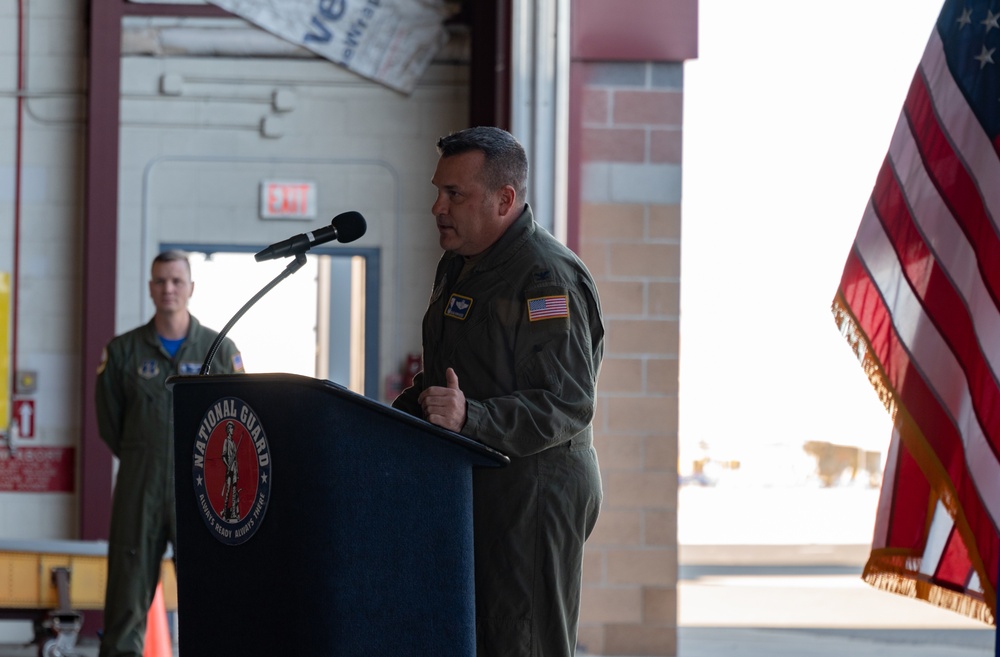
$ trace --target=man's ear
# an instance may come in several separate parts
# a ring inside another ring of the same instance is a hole
[[[505,185],[498,191],[499,205],[498,210],[502,216],[506,216],[514,209],[517,195],[515,189],[510,185]]]

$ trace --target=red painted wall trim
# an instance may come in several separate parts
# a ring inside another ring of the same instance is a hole
[[[697,0],[573,0],[571,58],[594,61],[631,61],[678,62],[697,57],[698,11]]]
[[[580,244],[581,170],[582,165],[581,150],[583,128],[582,127],[582,102],[585,78],[585,64],[573,60],[570,65],[568,134],[567,201],[567,247],[579,254]]]
[[[218,6],[208,4],[204,5],[184,5],[161,3],[137,3],[121,0],[123,4],[123,12],[127,15],[146,15],[169,16],[228,17],[233,15]]]
[[[82,327],[81,410],[80,538],[84,540],[107,539],[111,498],[112,460],[109,450],[99,437],[93,400],[96,386],[96,373],[103,347],[114,333],[115,310],[118,180],[120,57],[120,38],[123,3],[118,1],[90,2],[90,17],[85,180],[84,190]]]
[[[510,0],[477,0],[468,4],[469,22],[472,33],[469,92],[469,126],[487,125],[510,129],[511,117],[511,32],[512,6]]]
[[[96,374],[104,345],[115,333],[117,223],[118,219],[119,120],[121,47],[121,18],[127,15],[227,16],[232,14],[212,5],[133,4],[124,0],[99,0],[90,3],[89,57],[86,137],[82,268],[83,272],[81,402],[79,537],[83,540],[107,540],[111,503],[112,457],[98,433],[94,405]]]

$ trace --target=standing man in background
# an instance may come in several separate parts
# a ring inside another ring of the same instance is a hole
[[[175,546],[176,534],[172,406],[172,395],[164,383],[169,375],[198,375],[204,359],[218,333],[201,325],[188,311],[188,303],[194,289],[188,256],[179,250],[160,253],[152,263],[149,292],[156,311],[150,322],[115,338],[106,346],[98,372],[96,407],[100,435],[120,462],[113,498],[108,554],[108,574],[100,657],[142,657],[147,615],[160,575],[160,565],[168,543]],[[243,372],[241,357],[234,344],[227,337],[219,348],[219,373]]]
[[[575,652],[580,604],[583,549],[597,519],[602,496],[599,469],[592,441],[596,382],[603,352],[604,329],[595,282],[579,258],[535,223],[525,199],[528,167],[525,151],[512,135],[498,128],[478,127],[451,134],[437,141],[440,158],[432,180],[438,195],[432,208],[443,250],[423,324],[423,369],[393,403],[395,407],[476,440],[511,457],[509,467],[474,469],[473,483],[477,657],[572,657]]]

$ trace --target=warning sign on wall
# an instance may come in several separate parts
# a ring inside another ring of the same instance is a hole
[[[0,492],[74,492],[75,450],[71,447],[17,447],[13,454],[7,445],[0,446]]]
[[[20,438],[34,438],[36,434],[35,429],[35,400],[31,399],[13,399],[13,419],[18,423],[18,434]]]

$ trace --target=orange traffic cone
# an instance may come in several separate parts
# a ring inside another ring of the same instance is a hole
[[[162,590],[162,584],[158,584],[152,603],[147,616],[147,624],[143,654],[143,657],[173,657],[171,642]]]

